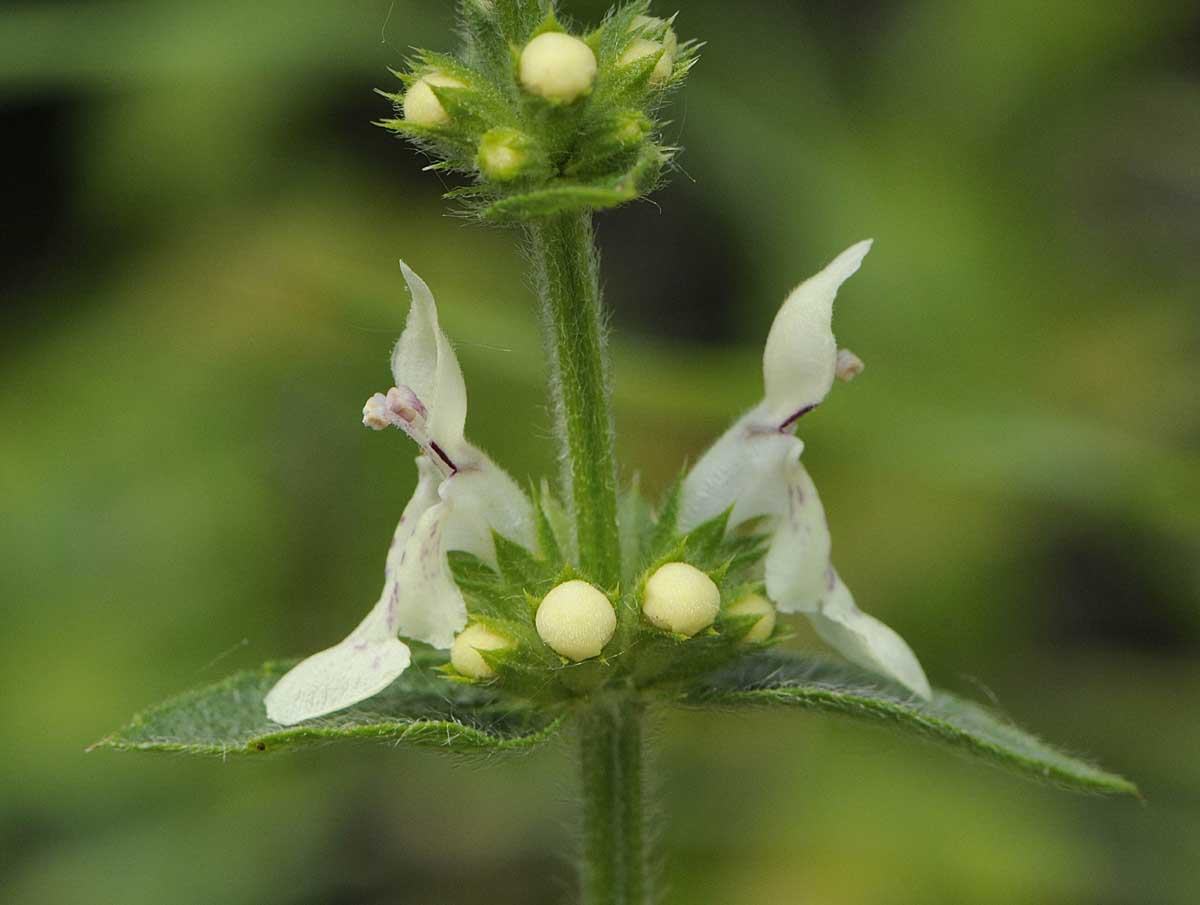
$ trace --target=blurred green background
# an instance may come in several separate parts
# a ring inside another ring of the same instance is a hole
[[[1200,11],[1194,2],[873,0],[752,3],[681,1],[680,33],[709,42],[671,127],[686,149],[669,191],[599,220],[615,331],[617,413],[624,467],[655,492],[758,394],[760,342],[785,292],[854,240],[874,235],[876,248],[838,302],[837,332],[869,368],[803,425],[807,460],[829,509],[840,569],[864,606],[907,637],[937,684],[992,702],[1031,728],[1140,781],[1149,803],[1096,800],[1045,789],[876,730],[799,714],[671,715],[661,722],[656,763],[670,868],[669,903],[784,902],[849,905],[1196,903],[1200,890]],[[388,537],[415,478],[410,447],[359,427],[362,400],[389,385],[388,354],[407,308],[396,260],[401,254],[432,284],[468,375],[471,435],[520,479],[554,472],[533,304],[513,235],[447,217],[439,181],[415,154],[368,123],[388,110],[375,94],[411,45],[450,47],[450,4],[433,0],[8,2],[0,13],[0,114],[6,159],[0,215],[0,601],[0,899],[15,903],[555,903],[571,895],[562,827],[573,806],[568,744],[487,765],[380,746],[331,749],[250,763],[84,753],[84,746],[163,696],[274,656],[307,654],[342,637],[376,598]],[[594,22],[601,4],[580,0],[567,10]]]

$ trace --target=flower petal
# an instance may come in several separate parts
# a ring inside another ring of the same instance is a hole
[[[285,726],[345,708],[375,695],[392,683],[410,664],[410,649],[396,637],[390,626],[386,607],[376,606],[350,636],[337,645],[310,656],[284,675],[265,697],[267,715],[272,720]]]
[[[789,462],[799,457],[805,447],[798,438],[775,430],[765,419],[764,408],[761,404],[736,421],[700,459],[684,479],[680,499],[679,529],[686,532],[733,507],[729,524],[730,529],[753,517],[781,515],[787,506],[782,493]]]
[[[906,642],[890,627],[858,609],[850,592],[832,567],[828,573],[829,591],[822,601],[818,612],[808,616],[819,636],[851,661],[863,667],[882,674],[902,684],[921,698],[928,700],[932,697],[930,685],[916,657]]]
[[[393,351],[391,365],[397,386],[407,386],[412,390],[428,412],[427,430],[432,439],[454,457],[463,442],[467,405],[466,391],[462,372],[452,346],[439,325],[436,306],[430,289],[420,277],[401,260],[401,268],[413,299],[404,330]]]
[[[417,458],[422,478],[397,530],[396,540],[413,514],[417,520],[402,546],[393,545],[388,558],[385,583],[378,606],[387,606],[393,618],[393,632],[447,650],[467,622],[466,604],[452,577],[445,554],[456,549],[469,552],[495,565],[493,530],[525,546],[533,546],[534,530],[531,504],[513,480],[480,451],[464,443],[463,464],[455,474],[437,483],[438,471],[425,455]],[[418,500],[432,504],[421,509]]]
[[[510,476],[476,448],[470,447],[471,452],[464,461],[469,463],[444,482],[441,492],[442,499],[452,507],[454,514],[446,526],[444,545],[446,550],[461,550],[477,556],[494,566],[496,562],[492,532],[496,532],[531,550],[536,546],[536,536],[532,505],[529,499]]]
[[[412,536],[402,551],[394,573],[385,584],[378,606],[386,606],[398,633],[446,650],[452,645],[454,635],[467,624],[466,604],[453,580],[447,563],[444,536],[447,524],[453,516],[453,507],[444,499],[422,513]]]
[[[394,581],[402,558],[409,541],[415,532],[422,515],[439,502],[439,488],[444,479],[437,467],[427,455],[419,455],[414,459],[418,472],[418,482],[412,496],[403,511],[389,547],[385,563],[385,590],[388,583]],[[397,626],[393,625],[393,634]]]
[[[786,502],[786,507],[774,527],[774,532],[765,560],[765,577],[767,594],[777,605],[780,611],[787,613],[815,611],[827,589],[826,575],[830,567],[831,539],[825,513],[814,483],[801,462],[798,450],[786,464],[783,486],[775,489],[775,494]]]
[[[761,406],[744,416],[705,454],[684,480],[679,517],[679,530],[688,531],[733,506],[729,522],[730,530],[753,518],[765,517],[771,520],[764,528],[773,534],[765,561],[767,593],[783,612],[814,612],[825,590],[825,576],[829,562],[831,539],[818,493],[800,458],[805,445],[798,438],[764,426]]]
[[[386,560],[384,593],[359,626],[342,642],[307,658],[291,670],[274,686],[265,699],[269,718],[286,726],[344,708],[379,693],[407,668],[410,656],[408,647],[398,639],[398,614],[393,598],[403,556],[425,513],[438,503],[437,489],[442,477],[426,456],[417,456],[418,484],[400,519]]]
[[[803,283],[792,292],[777,314],[767,339],[763,360],[763,369],[767,412],[778,427],[782,426],[822,401],[831,388],[837,368],[837,348],[831,326],[833,301],[841,284],[857,271],[872,244],[871,240],[865,240],[847,249],[820,272]]]

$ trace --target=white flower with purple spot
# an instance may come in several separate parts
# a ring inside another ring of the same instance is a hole
[[[684,479],[678,528],[686,532],[730,509],[729,531],[753,519],[764,519],[770,538],[765,564],[766,592],[783,613],[805,613],[821,637],[851,661],[896,681],[924,699],[931,696],[929,684],[914,653],[895,631],[860,610],[831,563],[831,537],[819,495],[801,460],[805,444],[792,434],[798,420],[823,401],[836,379],[851,380],[864,366],[851,351],[838,350],[831,327],[833,302],[840,286],[858,270],[871,245],[869,240],[850,247],[823,270],[796,288],[780,308],[768,336],[763,357],[764,399],[742,417],[709,449]]]
[[[420,479],[395,531],[385,564],[385,581],[379,600],[358,627],[339,644],[306,658],[283,677],[266,696],[267,715],[274,721],[287,726],[345,708],[375,695],[392,683],[410,664],[410,651],[401,636],[447,650],[467,623],[466,605],[450,574],[446,553],[461,549],[495,565],[494,531],[530,549],[535,546],[531,503],[513,480],[463,436],[468,403],[462,373],[452,346],[440,328],[434,299],[427,285],[404,262],[400,263],[413,300],[405,327],[391,358],[396,387],[368,399],[363,411],[363,424],[377,430],[390,426],[401,428],[422,450],[416,461]]]

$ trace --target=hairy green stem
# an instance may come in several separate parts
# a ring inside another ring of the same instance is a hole
[[[617,521],[616,468],[597,259],[590,213],[557,215],[537,220],[527,227],[528,247],[542,308],[557,432],[561,443],[564,492],[571,513],[581,569],[590,580],[609,590],[620,582],[620,545]],[[641,705],[630,695],[600,694],[582,708],[579,719],[580,758],[583,802],[581,887],[585,905],[644,905],[648,897],[643,816]]]
[[[593,582],[612,590],[620,580],[620,555],[617,522],[616,470],[597,259],[590,213],[553,215],[533,222],[527,227],[528,245],[541,304],[550,368],[556,432],[560,438],[564,489],[576,536],[580,568]]]
[[[645,905],[649,898],[643,810],[641,707],[633,700],[622,697],[608,697],[593,701],[579,717],[579,736],[583,794],[583,860],[581,877],[583,905]]]

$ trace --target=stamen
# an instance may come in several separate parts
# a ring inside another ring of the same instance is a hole
[[[427,410],[419,398],[412,389],[406,386],[399,386],[389,390],[386,399],[387,404],[390,410],[406,422],[413,423],[419,418],[423,421],[427,416]]]
[[[377,393],[371,396],[364,405],[362,421],[364,425],[376,431],[386,429],[391,423],[390,412],[383,394]]]
[[[836,367],[835,374],[838,379],[844,382],[850,382],[864,370],[866,364],[851,350],[843,348],[838,350],[836,360]]]
[[[448,476],[457,472],[458,467],[427,432],[427,409],[415,392],[408,386],[392,387],[386,394],[376,393],[369,398],[363,408],[363,424],[371,429],[380,430],[390,426],[399,428],[418,444],[436,465]]]

